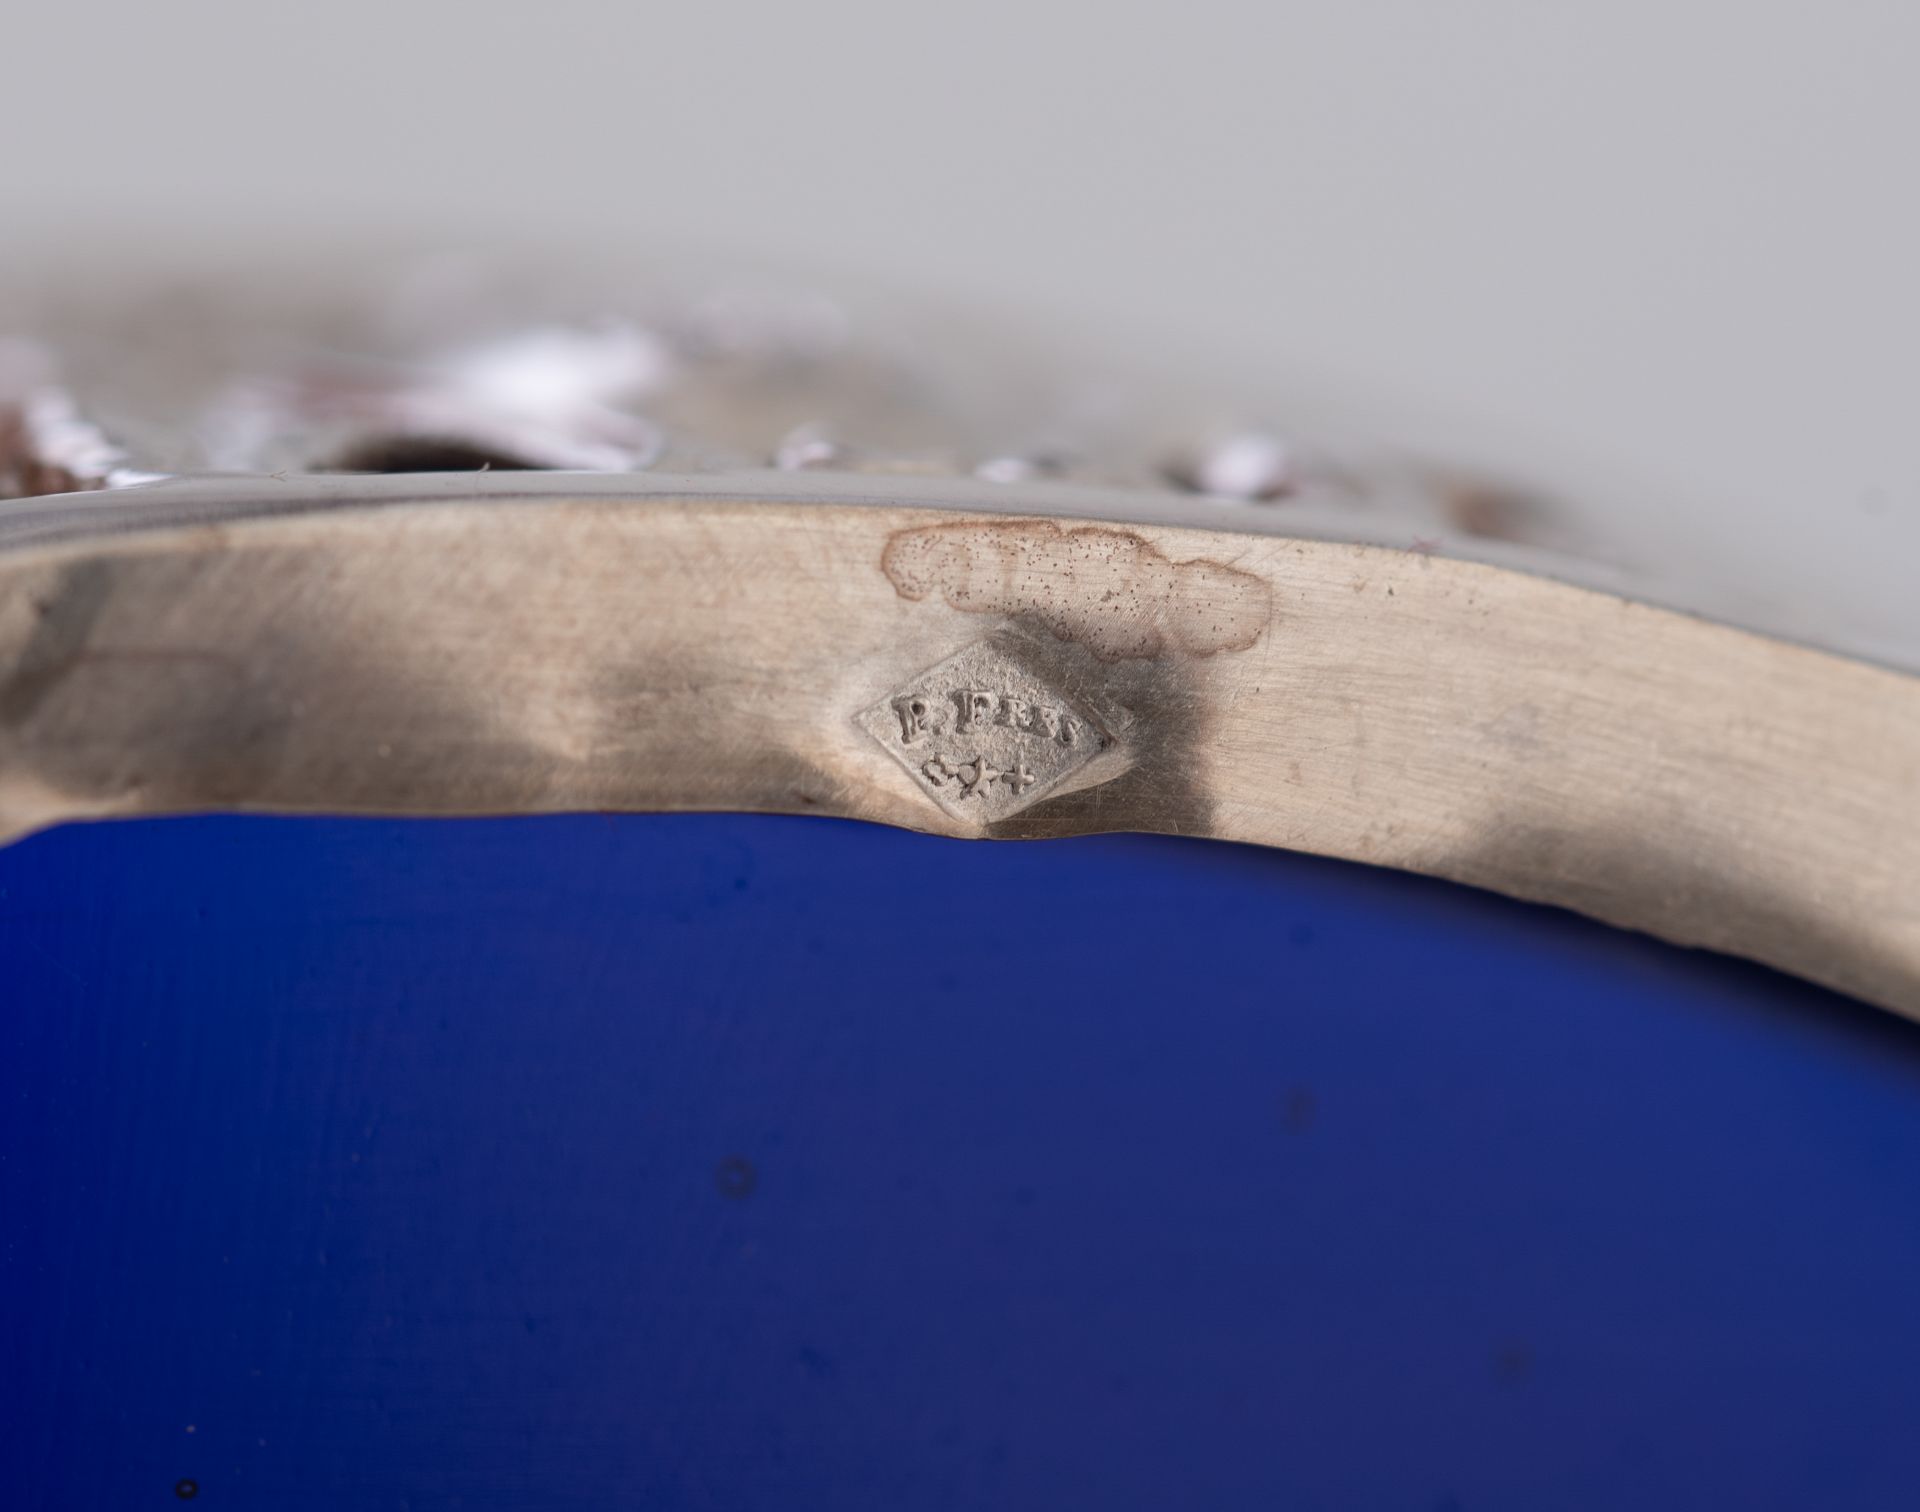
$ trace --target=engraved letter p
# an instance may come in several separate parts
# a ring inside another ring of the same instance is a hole
[[[932,728],[930,721],[932,709],[924,695],[910,694],[892,700],[892,706],[901,724],[901,738],[903,743],[910,744]]]

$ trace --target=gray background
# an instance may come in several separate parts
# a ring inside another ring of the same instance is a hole
[[[1202,352],[1370,403],[1412,437],[1604,486],[1625,525],[1668,532],[1674,553],[1746,583],[1812,638],[1912,660],[1920,500],[1914,419],[1920,384],[1920,219],[1913,202],[1920,110],[1920,10],[1908,2],[1377,3],[827,3],[651,6],[560,0],[532,6],[171,0],[137,7],[37,6],[9,13],[0,104],[0,209],[10,246],[76,236],[193,241],[396,228],[748,257],[993,305],[1034,328],[1082,327],[1153,354]]]

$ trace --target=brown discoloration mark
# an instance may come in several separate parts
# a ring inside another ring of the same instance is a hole
[[[1142,535],[1105,526],[1064,527],[1048,521],[946,523],[899,531],[889,537],[880,565],[899,595],[915,601],[937,594],[961,612],[1035,618],[1061,640],[1080,643],[1104,662],[1159,658],[1172,650],[1198,656],[1249,649],[1273,618],[1272,585],[1254,574],[1205,558],[1175,562]]]
[[[1475,538],[1525,544],[1545,544],[1553,538],[1553,520],[1558,512],[1548,501],[1523,487],[1495,478],[1438,471],[1430,476],[1450,525],[1462,533]]]

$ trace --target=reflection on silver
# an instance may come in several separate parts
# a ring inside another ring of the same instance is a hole
[[[847,457],[846,449],[833,439],[822,425],[810,422],[794,428],[782,438],[774,453],[774,465],[783,470],[799,470],[834,467],[843,464]]]
[[[1064,508],[1068,491],[1100,496],[1105,514],[1330,537],[1531,564],[1519,551],[1572,551],[1596,559],[1558,498],[1524,511],[1488,506],[1483,486],[1462,505],[1459,478],[1288,401],[1299,430],[1208,429],[1200,417],[1247,414],[1228,394],[1097,360],[1055,362],[1014,331],[981,331],[977,318],[863,302],[858,326],[839,299],[769,286],[633,278],[625,267],[547,272],[476,256],[433,260],[375,258],[99,284],[80,277],[0,281],[0,336],[19,332],[59,358],[64,408],[45,397],[12,407],[12,454],[40,458],[32,483],[6,482],[12,494],[106,488],[140,479],[231,473],[284,480],[305,473],[489,473],[533,469],[623,477],[652,470],[679,477],[753,473],[845,481],[848,495],[869,498],[911,477],[966,482],[994,494],[994,508]],[[1246,503],[1285,498],[1285,511],[1247,511]]]
[[[98,489],[121,483],[147,481],[148,476],[123,469],[124,455],[80,412],[71,394],[55,381],[53,360],[38,344],[22,340],[0,340],[0,500]]]
[[[663,447],[658,427],[624,406],[659,390],[673,372],[674,358],[658,337],[632,324],[609,322],[590,328],[533,327],[501,339],[403,364],[341,358],[307,359],[285,374],[239,377],[211,404],[201,427],[215,470],[466,470],[409,464],[404,458],[471,458],[504,467],[611,472],[633,471],[651,465]]]
[[[1285,442],[1268,433],[1248,431],[1226,435],[1188,455],[1176,459],[1169,470],[1173,480],[1192,491],[1219,498],[1253,502],[1273,501],[1293,492],[1296,481],[1291,453]]]
[[[984,481],[1011,484],[1065,476],[1070,470],[1064,458],[1052,453],[1039,453],[998,455],[979,463],[974,469],[974,475]]]

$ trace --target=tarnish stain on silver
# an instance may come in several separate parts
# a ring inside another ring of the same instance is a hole
[[[1036,803],[1107,748],[1112,739],[1087,711],[1049,686],[990,641],[982,639],[921,674],[859,714],[856,721],[905,768],[921,791],[952,817],[986,826]]]
[[[1081,643],[1103,662],[1158,658],[1173,652],[1202,656],[1251,648],[1273,618],[1273,590],[1266,578],[1208,558],[1173,561],[1144,534],[1105,526],[1064,528],[1050,520],[953,522],[894,533],[883,554],[881,568],[900,597],[920,601],[936,594],[955,610],[1001,617],[1028,616],[1045,625],[1057,639]]]

